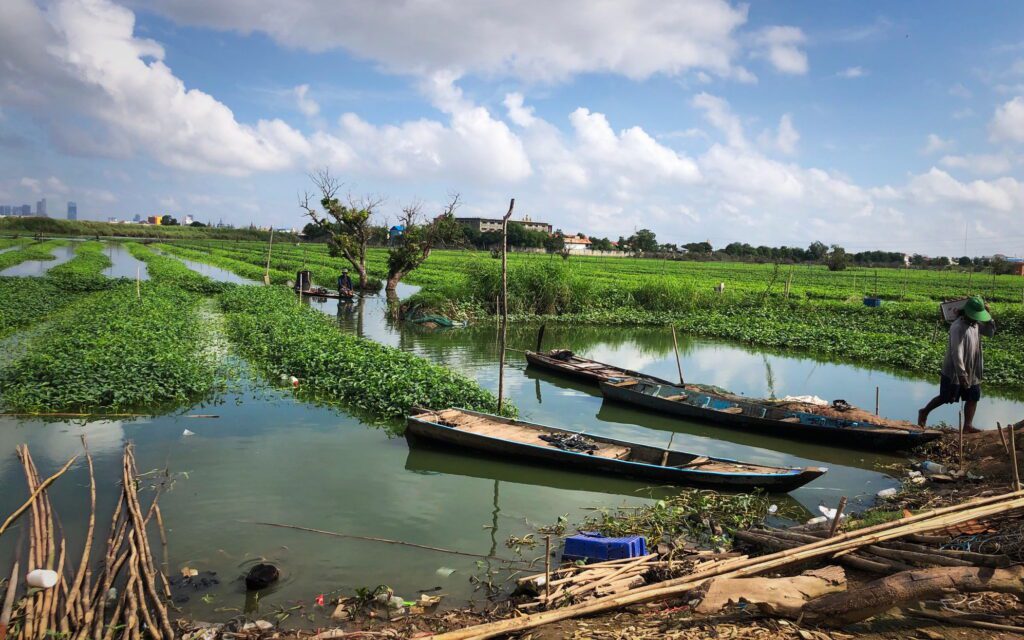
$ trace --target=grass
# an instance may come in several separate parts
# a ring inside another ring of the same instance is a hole
[[[30,339],[24,354],[0,372],[0,401],[7,410],[48,412],[57,411],[91,412],[122,411],[140,408],[171,407],[190,403],[209,393],[215,386],[215,363],[206,350],[208,339],[207,326],[198,313],[199,297],[177,288],[145,282],[137,299],[135,283],[124,283],[112,289],[85,296],[54,315],[40,333]]]
[[[438,409],[454,406],[494,412],[497,398],[471,380],[410,353],[339,331],[336,325],[321,313],[297,302],[295,296],[283,287],[241,286],[222,294],[221,305],[226,317],[227,334],[240,352],[263,369],[270,377],[295,376],[300,379],[300,394],[311,400],[340,404],[360,411],[376,419],[387,420],[403,416],[414,406]]]

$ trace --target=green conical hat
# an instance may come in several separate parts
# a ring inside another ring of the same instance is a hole
[[[990,313],[986,310],[984,300],[979,296],[974,296],[969,299],[963,308],[964,314],[969,318],[979,323],[988,322],[992,319]]]

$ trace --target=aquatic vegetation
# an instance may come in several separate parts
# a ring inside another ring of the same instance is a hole
[[[150,279],[154,281],[175,286],[190,291],[205,294],[215,294],[223,291],[234,285],[213,280],[189,268],[178,259],[168,256],[159,254],[149,247],[138,243],[129,242],[124,245],[135,258],[146,263]]]
[[[76,255],[70,260],[47,271],[46,278],[52,280],[59,288],[69,291],[95,291],[105,289],[115,285],[117,281],[105,277],[102,272],[111,266],[111,261],[103,252],[103,244],[96,241],[78,242],[75,247]]]
[[[200,251],[176,244],[162,243],[157,245],[161,251],[190,260],[203,263],[222,268],[242,277],[258,282],[262,281],[266,272],[264,263],[263,267],[247,262],[215,253]],[[271,269],[269,275],[272,284],[284,284],[290,280],[294,280],[296,274],[287,272],[277,269]]]
[[[14,277],[0,277],[0,338],[5,337],[15,331],[32,325],[59,311],[79,298],[79,294],[75,292],[70,293],[60,287],[52,280],[48,278]]]
[[[746,529],[761,522],[768,516],[772,502],[766,494],[759,492],[740,494],[724,494],[706,490],[688,489],[674,496],[635,508],[603,509],[587,518],[580,530],[593,530],[610,537],[642,535],[647,537],[649,546],[664,540],[670,542],[682,538],[681,542],[689,542],[708,547],[715,547],[730,543],[730,532]]]
[[[20,248],[5,252],[0,255],[0,271],[16,265],[26,261],[35,260],[52,260],[56,258],[52,253],[55,248],[67,245],[69,241],[65,240],[48,240],[50,241],[39,242],[26,245]]]
[[[139,408],[167,407],[191,402],[209,393],[215,384],[215,362],[205,349],[208,339],[208,327],[198,312],[199,297],[177,288],[153,283],[143,283],[138,298],[135,283],[125,283],[114,288],[85,296],[54,315],[38,335],[31,338],[23,355],[0,371],[0,403],[9,410],[28,411],[118,411]]]
[[[227,333],[241,353],[259,365],[269,376],[296,376],[300,381],[300,393],[313,400],[341,403],[381,419],[404,416],[412,407],[443,408],[453,406],[494,412],[497,398],[470,379],[412,354],[343,332],[321,313],[297,302],[295,295],[283,287],[242,286],[234,288],[221,296],[221,304],[226,316]]]

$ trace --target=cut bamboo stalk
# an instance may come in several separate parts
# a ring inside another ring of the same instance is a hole
[[[16,559],[13,565],[11,575],[7,585],[7,589],[2,607],[0,610],[0,640],[5,640],[11,616],[14,601],[17,590],[19,578],[19,563]]]
[[[1011,459],[1013,483],[1013,487],[1015,491],[1020,491],[1021,489],[1015,442],[1015,425],[1009,425],[1009,439]]]
[[[550,535],[545,535],[545,596],[547,601],[550,601],[551,573],[551,552],[550,547],[551,539]]]
[[[566,595],[573,596],[580,596],[604,584],[609,583],[629,570],[632,569],[658,556],[655,554],[650,554],[636,559],[632,562],[625,565],[609,574],[609,575],[598,580],[569,590]]]
[[[997,421],[997,431],[1002,445],[1006,453],[1009,454],[1010,452],[1009,447],[1004,436],[1000,422]]]
[[[832,521],[828,537],[833,537],[837,530],[847,503],[847,496],[842,496],[837,507],[835,516]]]
[[[42,482],[31,494],[27,501],[7,518],[0,527],[0,535],[21,515],[33,504],[37,497],[57,479],[67,471],[77,458],[77,455],[71,458],[59,471]]]

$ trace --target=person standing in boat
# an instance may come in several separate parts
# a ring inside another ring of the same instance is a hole
[[[968,432],[976,431],[973,420],[981,394],[981,381],[983,377],[983,358],[981,336],[992,337],[996,328],[988,306],[981,297],[975,296],[968,300],[960,312],[960,316],[950,327],[948,344],[941,371],[939,394],[923,408],[919,410],[918,423],[922,427],[926,425],[928,416],[934,409],[943,404],[964,401],[963,429]]]
[[[337,280],[337,287],[340,294],[351,294],[353,291],[353,283],[348,273],[348,269],[343,269],[341,274]]]

